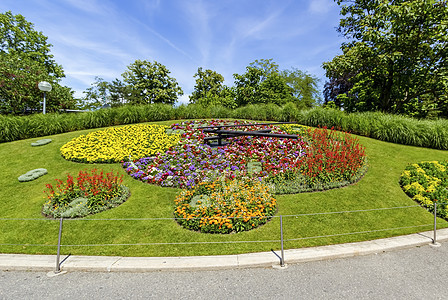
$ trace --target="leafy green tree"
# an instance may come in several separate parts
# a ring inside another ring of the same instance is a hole
[[[283,105],[289,102],[295,103],[298,108],[307,108],[311,107],[320,101],[319,92],[317,88],[318,79],[306,73],[294,68],[287,70],[280,71],[278,65],[271,59],[262,59],[253,61],[246,69],[246,73],[240,75],[234,73],[236,94],[236,104],[239,106],[258,103],[271,103],[279,105]]]
[[[56,83],[52,85],[52,91],[46,94],[46,110],[50,112],[56,112],[61,110],[70,109],[76,108],[77,99],[75,99],[74,95],[74,91],[69,87],[60,85]]]
[[[84,91],[85,96],[81,100],[78,106],[79,108],[87,110],[93,110],[97,109],[106,104],[110,103],[110,84],[102,78],[97,76],[91,86]]]
[[[64,77],[64,73],[62,67],[56,63],[50,51],[52,45],[47,42],[47,37],[41,32],[36,31],[33,24],[29,22],[21,15],[13,15],[11,11],[8,11],[4,13],[0,13],[0,54],[15,54],[30,59],[43,65],[49,75],[58,78]]]
[[[74,108],[76,101],[73,97],[73,92],[70,88],[61,86],[59,83],[64,74],[62,67],[55,62],[50,51],[52,45],[47,42],[47,37],[41,32],[36,31],[33,24],[25,20],[24,16],[18,15],[14,15],[10,11],[0,14],[0,112],[5,113],[20,114],[31,111],[40,111],[42,107],[43,94],[38,88],[39,81],[48,81],[52,86],[52,91],[46,94],[47,111],[55,111],[66,108]]]
[[[266,69],[248,66],[245,73],[241,75],[234,73],[236,92],[236,104],[239,106],[243,106],[248,104],[265,103],[273,103],[278,105],[282,105],[286,103],[294,100],[291,87],[289,87],[284,79],[276,70],[266,74]]]
[[[190,103],[198,104],[206,107],[212,105],[221,105],[230,108],[236,108],[234,90],[224,85],[223,86],[224,77],[220,74],[215,71],[208,69],[204,71],[200,66],[197,72],[194,76],[196,78],[196,82],[194,90],[190,96]]]
[[[343,91],[337,97],[346,111],[355,111],[378,110],[394,113],[402,113],[421,117],[433,110],[443,111],[442,107],[448,93],[448,12],[447,1],[433,0],[408,1],[402,0],[391,1],[383,0],[366,1],[362,0],[338,0],[342,17],[338,31],[349,40],[341,46],[343,54],[324,64],[323,66],[330,80],[336,82],[338,78],[350,75],[349,81],[352,86],[349,91]]]
[[[274,62],[272,58],[270,59],[262,59],[258,60],[258,59],[253,62],[249,64],[249,67],[255,68],[261,70],[262,72],[261,81],[262,81],[266,80],[269,75],[273,73],[280,73],[279,69],[279,65]]]
[[[215,71],[208,69],[203,71],[202,67],[199,67],[197,72],[194,76],[196,84],[195,83],[194,90],[189,97],[191,103],[199,103],[202,99],[206,99],[212,97],[210,96],[215,96],[219,97],[223,89],[224,77],[220,74]]]
[[[37,87],[38,81],[47,81],[53,84],[52,79],[46,72],[45,67],[41,64],[28,58],[24,58],[20,57],[16,54],[7,54],[2,53],[0,56],[0,94],[1,112],[6,113],[19,114],[23,113],[28,109],[37,109],[41,108],[40,101],[42,101],[42,94]]]
[[[115,79],[110,83],[108,84],[109,94],[110,92],[109,99],[110,105],[114,107],[123,105],[127,103],[128,101],[129,96],[130,92],[130,86],[126,85],[119,79]]]
[[[318,87],[319,80],[318,78],[300,70],[296,68],[292,68],[291,70],[283,70],[280,74],[283,78],[288,86],[292,89],[292,95],[295,100],[296,105],[299,109],[303,109],[310,108],[316,105],[320,100],[319,92]]]
[[[48,81],[52,86],[52,91],[46,94],[46,112],[57,111],[61,109],[75,108],[76,101],[73,97],[74,92],[70,88],[59,85],[55,78],[47,74],[47,71],[43,65],[28,58],[21,57],[16,54],[0,54],[0,111],[3,113],[22,114],[28,111],[38,111],[42,110],[43,93],[38,88],[39,81]]]
[[[278,72],[272,72],[266,76],[266,79],[261,82],[259,90],[258,102],[267,104],[269,103],[273,103],[281,106],[289,102],[294,102],[295,99],[292,92],[292,87],[288,86],[285,80]]]
[[[169,76],[170,72],[167,67],[154,60],[154,63],[144,60],[137,60],[127,67],[129,69],[122,74],[123,80],[129,87],[129,103],[134,104],[142,104],[159,103],[174,104],[177,100],[179,96],[183,95],[183,92],[175,79]]]
[[[265,75],[263,70],[248,66],[250,67],[246,67],[246,73],[241,75],[237,74],[234,74],[236,93],[236,103],[238,107],[243,106],[249,104],[260,103],[260,87],[262,80]]]

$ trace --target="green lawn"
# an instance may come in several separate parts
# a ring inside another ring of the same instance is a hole
[[[88,165],[66,161],[60,156],[59,148],[72,138],[99,129],[95,129],[0,144],[1,168],[3,174],[0,178],[0,253],[55,254],[58,235],[59,221],[46,219],[41,214],[42,205],[46,200],[44,193],[45,183],[52,183],[55,178],[64,178],[67,172],[76,175],[79,170],[96,167],[108,171],[117,171],[124,175],[124,184],[131,188],[131,197],[123,204],[117,208],[79,220],[65,220],[62,241],[66,245],[121,244],[110,246],[64,246],[61,251],[66,254],[83,255],[160,256],[211,255],[266,251],[280,248],[279,242],[264,242],[280,239],[280,218],[274,218],[267,224],[249,232],[225,235],[202,234],[181,228],[172,218],[174,199],[179,190],[149,185],[133,179],[117,164]],[[427,160],[448,160],[448,151],[437,150],[392,144],[363,137],[359,137],[361,143],[365,146],[369,161],[369,170],[363,179],[354,185],[330,191],[278,196],[278,216],[283,215],[285,249],[368,240],[429,230],[431,226],[414,227],[433,223],[433,216],[420,207],[376,211],[306,216],[288,216],[299,214],[372,209],[416,205],[402,190],[398,183],[400,175],[407,164]],[[34,168],[46,168],[49,173],[34,181],[21,183],[16,178]],[[31,143],[43,138],[51,138],[54,142],[40,147],[31,147]],[[439,228],[448,227],[448,222],[439,219]],[[379,230],[399,227],[411,227],[401,229],[381,231]],[[342,235],[338,234],[373,231],[369,233]],[[306,238],[324,235],[336,235],[323,238]],[[196,244],[196,242],[213,242],[208,244]],[[156,124],[169,124],[173,122],[159,122]],[[239,243],[239,241],[255,241],[250,243]],[[163,220],[154,220],[150,218],[167,218]],[[135,246],[126,244],[148,244]]]

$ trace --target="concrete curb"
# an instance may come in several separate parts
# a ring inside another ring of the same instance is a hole
[[[108,272],[139,272],[162,271],[180,271],[225,269],[257,267],[272,267],[280,264],[278,250],[277,254],[273,252],[266,252],[232,255],[209,256],[173,257],[142,257],[100,256],[69,256],[61,266],[61,271],[85,271]],[[289,264],[304,262],[358,256],[432,244],[433,230],[409,235],[354,243],[285,250],[285,262]],[[56,255],[0,254],[0,270],[33,271],[54,271],[56,267]],[[448,228],[437,230],[437,242],[448,240]]]

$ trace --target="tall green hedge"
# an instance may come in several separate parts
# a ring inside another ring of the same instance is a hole
[[[229,118],[247,119],[263,121],[293,121],[305,125],[317,127],[334,127],[341,130],[389,142],[439,149],[448,150],[448,120],[419,120],[406,117],[375,112],[355,113],[349,114],[339,110],[316,108],[305,110],[298,110],[294,104],[290,103],[280,107],[273,104],[261,105],[250,105],[232,110],[220,106],[204,107],[196,105],[183,105],[176,107],[164,104],[156,104],[137,106],[126,106],[115,108],[75,114],[52,114],[15,117],[0,115],[0,142],[4,142],[50,135],[77,130],[143,122],[184,119]]]

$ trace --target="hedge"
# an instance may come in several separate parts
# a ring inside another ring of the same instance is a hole
[[[175,107],[165,104],[155,104],[136,106],[125,106],[121,107],[74,114],[59,114],[55,113],[26,116],[8,116],[0,115],[0,143],[51,135],[78,130],[144,122],[184,119],[231,118],[265,121],[291,121],[308,126],[321,127],[330,127],[384,141],[401,144],[448,150],[448,121],[444,119],[434,120],[420,120],[402,116],[386,114],[379,112],[349,113],[332,109],[316,108],[305,110],[298,110],[294,104],[289,103],[281,107],[271,104],[264,104],[250,105],[232,110],[221,106],[204,107],[192,104]]]

